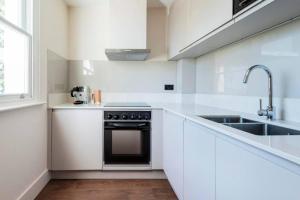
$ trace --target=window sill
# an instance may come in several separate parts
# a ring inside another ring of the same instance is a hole
[[[26,102],[22,102],[16,103],[17,102],[11,103],[6,103],[0,104],[0,112],[3,112],[8,111],[21,109],[31,107],[42,105],[46,104],[46,102],[42,101],[30,101]]]

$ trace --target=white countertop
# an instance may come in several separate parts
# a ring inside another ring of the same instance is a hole
[[[235,129],[198,117],[198,115],[238,115],[245,118],[255,120],[260,122],[267,123],[288,128],[300,130],[300,123],[288,122],[279,120],[271,121],[265,120],[265,117],[259,117],[255,115],[243,113],[227,110],[217,108],[198,105],[192,104],[170,104],[150,103],[151,108],[140,108],[142,107],[129,108],[133,110],[146,109],[163,109],[183,117],[194,122],[225,135],[238,140],[245,143],[283,158],[300,165],[300,136],[260,136],[254,135]],[[49,109],[104,109],[102,110],[110,109],[125,109],[116,107],[112,108],[104,107],[104,104],[98,105],[94,105],[90,104],[86,105],[75,105],[68,103],[70,104],[63,104],[49,107]]]
[[[91,104],[87,104],[75,105],[71,103],[63,103],[65,104],[61,104],[47,107],[50,109],[95,109],[108,110],[129,109],[125,107],[104,107],[105,103],[103,103],[99,105]],[[143,110],[147,109],[148,110],[159,109],[163,109],[162,104],[148,104],[152,106],[150,107],[130,107],[130,110]]]

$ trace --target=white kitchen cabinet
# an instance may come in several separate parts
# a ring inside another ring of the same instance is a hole
[[[52,115],[52,170],[98,170],[102,169],[102,149],[103,127],[103,112],[98,110],[79,110],[53,110]]]
[[[188,12],[187,21],[187,31],[188,29],[187,39],[188,45],[198,40],[231,20],[233,16],[233,1],[231,0],[187,0],[186,2],[188,8],[187,14]]]
[[[187,4],[186,0],[175,0],[170,8],[169,17],[169,26],[168,30],[169,40],[169,58],[171,58],[179,54],[180,50],[184,48],[187,45],[186,40],[187,20]]]
[[[162,170],[163,168],[163,153],[162,155],[163,147],[163,110],[152,110],[152,121],[151,140],[153,142],[151,142],[152,168],[154,170]]]
[[[179,54],[182,50],[203,37],[224,24],[232,20],[233,14],[233,5],[232,0],[221,0],[223,1],[215,0],[175,0],[172,5],[170,9],[169,18],[169,58],[172,58]]]
[[[215,200],[215,140],[215,134],[210,130],[204,127],[189,121],[184,122],[184,200]]]
[[[290,169],[278,165],[266,159],[259,154],[255,154],[247,149],[237,145],[233,142],[226,141],[218,138],[216,142],[216,200],[284,200],[282,199],[290,200],[300,200],[300,192],[299,188],[300,182],[300,177]]]
[[[171,47],[172,43],[169,44],[170,48],[170,60],[178,60],[186,58],[195,58],[217,49],[249,37],[256,34],[296,18],[300,15],[300,1],[296,0],[286,0],[282,1],[278,0],[259,0],[253,5],[233,16],[232,0],[185,0],[183,11],[188,14],[184,18],[186,23],[184,29],[186,32],[184,45],[177,44],[182,47],[179,53],[175,54]],[[170,23],[175,24],[173,20],[177,18],[170,15],[169,19]],[[170,37],[175,37],[179,33],[174,33],[170,32]],[[184,23],[178,21],[179,25]]]
[[[171,185],[179,200],[183,200],[183,128],[184,118],[169,112],[165,110],[164,115],[164,123],[163,146],[163,164],[165,173]]]

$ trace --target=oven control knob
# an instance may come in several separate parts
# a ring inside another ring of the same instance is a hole
[[[144,118],[146,119],[144,120],[149,120],[150,118],[151,117],[147,114],[145,114]]]
[[[119,119],[119,115],[114,115],[113,118],[114,119],[116,120]]]
[[[138,115],[138,119],[141,120],[143,119],[143,117],[140,113],[140,115]]]
[[[123,114],[122,117],[123,120],[126,120],[128,118],[126,114]]]
[[[133,113],[132,115],[131,113],[130,118],[132,120],[136,119],[136,117]]]
[[[112,119],[114,117],[110,114],[108,114],[107,117],[107,119]]]

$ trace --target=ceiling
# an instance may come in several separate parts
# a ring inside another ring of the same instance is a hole
[[[75,6],[77,7],[90,5],[101,4],[107,1],[108,0],[63,0],[70,6]],[[170,4],[173,0],[147,0],[148,2],[148,7],[162,7],[169,6]]]

